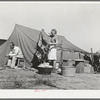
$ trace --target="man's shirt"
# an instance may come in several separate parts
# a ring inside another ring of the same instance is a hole
[[[11,50],[9,54],[9,56],[14,56],[23,55],[21,49],[19,47],[15,46],[14,45],[14,49]]]

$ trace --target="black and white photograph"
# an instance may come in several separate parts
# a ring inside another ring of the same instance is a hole
[[[82,2],[54,1],[56,2],[51,1],[45,2],[47,1],[37,2],[33,1],[29,2],[28,1],[20,2],[16,1],[16,2],[0,2],[0,90],[26,90],[26,89],[30,90],[34,90],[34,92],[44,92],[44,93],[48,90],[100,90],[100,2]]]

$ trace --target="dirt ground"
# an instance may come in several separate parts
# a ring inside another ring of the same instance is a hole
[[[58,90],[56,89],[69,90],[99,90],[100,88],[100,74],[89,74],[85,73],[79,74],[75,73],[77,74],[73,77],[65,77],[61,75],[59,75],[55,73],[53,73],[49,75],[42,75],[38,74],[35,72],[31,70],[15,69],[3,69],[5,70],[0,70],[0,89],[53,89]]]

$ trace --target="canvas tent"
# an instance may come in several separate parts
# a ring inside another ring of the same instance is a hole
[[[0,68],[1,66],[3,67],[7,61],[7,58],[5,57],[7,53],[8,54],[10,51],[10,46],[9,48],[10,42],[14,42],[17,47],[18,45],[21,49],[23,54],[26,61],[26,66],[30,66],[31,62],[33,58],[33,56],[36,50],[36,43],[37,43],[40,32],[40,31],[29,28],[24,26],[18,25],[16,24],[14,29],[11,35],[7,41],[2,45],[0,47]],[[87,53],[87,52],[79,48],[71,43],[67,40],[66,40],[64,36],[58,36],[58,41],[61,45],[62,43],[62,47],[64,51],[63,50],[64,55],[62,56],[68,56],[64,54],[66,53],[66,50],[73,50],[77,52],[82,52]],[[47,33],[43,33],[43,38],[47,40],[51,39],[45,34]],[[57,51],[59,52],[58,55],[60,61],[60,49]],[[65,58],[66,60],[66,57]]]
[[[63,58],[64,60],[73,59],[81,59],[79,58],[83,59],[83,54],[82,56],[83,52],[85,54],[89,53],[88,52],[81,49],[70,42],[63,36],[58,36],[58,39],[59,43],[63,44],[62,45],[63,51]],[[58,56],[60,56],[61,52],[61,50],[58,50]],[[59,57],[58,58],[59,60]]]
[[[0,45],[1,45],[5,42],[7,41],[4,39],[0,39]]]

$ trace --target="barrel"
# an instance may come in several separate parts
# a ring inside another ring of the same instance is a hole
[[[61,71],[62,76],[75,76],[76,70],[76,68],[68,66],[62,66]]]

